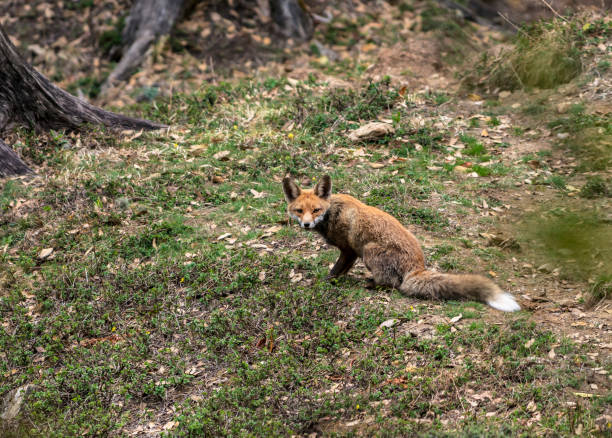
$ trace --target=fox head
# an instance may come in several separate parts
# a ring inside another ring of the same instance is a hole
[[[283,180],[283,186],[285,197],[288,203],[288,213],[290,217],[298,221],[302,228],[314,229],[317,224],[321,222],[330,206],[331,186],[331,178],[325,174],[312,190],[304,190],[300,189],[292,178],[286,176]]]

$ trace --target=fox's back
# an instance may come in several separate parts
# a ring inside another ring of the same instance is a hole
[[[422,252],[416,238],[394,217],[378,208],[366,205],[350,195],[340,194],[333,194],[330,199],[329,220],[329,228],[324,236],[333,244],[341,248],[350,247],[361,257],[364,246],[372,242],[384,247],[397,249],[403,252],[410,253],[422,259]]]

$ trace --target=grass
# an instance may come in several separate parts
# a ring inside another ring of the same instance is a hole
[[[500,88],[504,90],[513,90],[521,88],[532,88],[551,89],[567,83],[579,76],[583,70],[585,63],[592,57],[593,53],[584,49],[588,44],[607,39],[612,31],[609,23],[602,20],[594,20],[588,15],[575,15],[566,19],[555,18],[548,21],[538,21],[522,27],[517,34],[512,48],[493,58],[484,53],[474,74],[470,73],[466,75],[466,84],[476,84],[485,85],[491,89]],[[606,71],[605,61],[598,70]]]
[[[592,199],[609,196],[612,194],[612,191],[610,187],[610,183],[605,181],[602,177],[598,176],[590,177],[582,188],[580,192],[581,196],[588,199]]]
[[[334,427],[365,417],[362,433],[445,433],[450,429],[440,420],[465,407],[467,390],[475,381],[484,382],[504,400],[496,408],[511,414],[502,425],[475,412],[455,426],[467,433],[505,434],[528,430],[520,420],[529,416],[508,394],[537,401],[550,426],[568,431],[567,418],[554,415],[560,408],[558,376],[569,381],[577,369],[571,360],[581,349],[571,348],[556,367],[539,366],[527,358],[547,353],[558,338],[520,317],[506,316],[502,327],[486,322],[490,311],[478,305],[458,311],[456,302],[440,304],[440,312],[459,312],[470,317],[461,331],[453,331],[446,322],[424,337],[410,334],[408,321],[431,317],[430,303],[388,306],[378,293],[365,290],[362,281],[351,276],[331,285],[324,279],[335,250],[311,251],[319,240],[290,227],[265,238],[263,231],[284,217],[281,190],[275,177],[288,171],[305,176],[317,176],[310,163],[344,163],[346,151],[325,152],[324,134],[339,140],[344,128],[326,120],[327,135],[312,115],[325,106],[338,118],[374,117],[398,100],[383,84],[366,84],[360,91],[322,97],[303,95],[302,126],[294,128],[294,138],[267,129],[266,113],[293,109],[283,92],[257,109],[260,119],[253,125],[244,125],[236,104],[263,89],[277,89],[283,82],[270,81],[208,88],[193,96],[177,96],[174,103],[141,104],[150,116],[164,120],[179,118],[192,126],[177,140],[149,133],[132,142],[118,141],[109,149],[105,132],[91,133],[88,141],[100,145],[94,154],[79,155],[63,146],[77,139],[59,132],[40,137],[23,132],[24,153],[30,160],[49,163],[54,176],[33,192],[15,180],[2,188],[0,205],[5,214],[0,233],[3,295],[0,299],[3,392],[29,381],[37,385],[21,426],[33,435],[118,434],[129,422],[161,414],[173,419],[172,435],[276,435],[309,433],[313,424],[328,424],[331,418],[339,419]],[[430,128],[414,129],[400,119],[399,128],[427,149],[406,151],[412,162],[397,166],[398,172],[380,174],[363,167],[349,169],[337,164],[332,172],[336,188],[358,194],[370,191],[365,200],[396,215],[401,221],[443,236],[449,228],[449,219],[427,203],[441,183],[425,166],[440,153],[434,146],[445,137]],[[430,256],[444,269],[463,269],[471,264],[451,246],[442,243]],[[465,136],[468,154],[477,158],[488,152],[474,137]],[[393,317],[405,321],[398,328],[376,334],[380,323]],[[33,202],[30,214],[15,216],[14,199]],[[504,258],[500,252],[474,250],[488,263]],[[42,261],[37,258],[41,248],[54,248],[54,258]],[[600,408],[591,406],[580,421],[590,424]],[[210,146],[192,156],[191,146],[205,142]],[[227,162],[212,157],[221,150],[231,151]],[[227,181],[213,185],[211,175],[224,175]],[[118,154],[129,158],[130,167],[112,158]],[[358,107],[363,96],[371,96],[368,108]],[[433,420],[426,425],[413,420],[424,416]],[[194,123],[197,111],[204,112],[203,122]],[[217,239],[228,231],[236,241]],[[374,157],[380,146],[365,146]],[[307,243],[295,249],[295,243],[303,238]],[[40,229],[33,240],[25,237]],[[292,282],[297,273],[305,280]],[[252,196],[251,188],[265,196]],[[446,367],[454,367],[450,380]]]
[[[0,191],[0,396],[27,383],[36,385],[17,424],[0,424],[1,436],[123,436],[133,433],[179,436],[375,435],[382,436],[525,436],[549,434],[572,436],[579,428],[594,434],[609,402],[606,377],[591,370],[612,370],[597,344],[568,339],[558,327],[541,323],[531,313],[499,314],[480,303],[419,301],[402,297],[397,291],[365,289],[365,269],[358,265],[350,275],[329,283],[325,278],[338,253],[313,234],[287,224],[280,180],[289,173],[309,187],[323,173],[331,173],[335,191],[349,193],[396,216],[421,239],[429,264],[445,270],[485,273],[513,291],[531,286],[512,260],[518,253],[485,245],[478,233],[492,232],[509,199],[526,191],[514,185],[530,176],[529,161],[550,159],[550,152],[503,161],[502,146],[474,136],[483,129],[456,120],[456,96],[428,91],[417,106],[387,78],[369,82],[356,67],[353,88],[331,90],[313,75],[295,84],[284,77],[260,77],[206,84],[192,93],[163,98],[153,93],[130,112],[173,125],[172,131],[123,136],[98,130],[84,134],[16,132],[17,149],[45,178],[7,181]],[[597,204],[586,215],[568,209],[568,191],[536,186],[549,195],[562,197],[566,210],[544,210],[532,220],[527,238],[566,267],[563,274],[591,282],[593,304],[610,295],[607,240],[610,228]],[[605,121],[576,106],[550,129],[578,134],[589,128],[606,129]],[[347,140],[347,133],[366,121],[391,119],[396,132],[384,138],[357,144]],[[358,25],[343,21],[327,28],[329,40],[350,46]],[[594,178],[586,182],[580,196],[596,204],[607,199],[606,180]],[[449,140],[455,137],[465,145],[462,159],[447,163]],[[468,161],[479,176],[467,178],[451,170]],[[553,175],[549,185],[568,188],[574,176]],[[502,112],[487,121],[490,131],[501,126]],[[54,248],[48,259],[38,257],[44,248]],[[539,259],[523,252],[520,263]],[[391,318],[399,321],[391,328],[380,327]],[[588,386],[600,375],[598,391]],[[595,395],[580,400],[575,392]]]
[[[112,25],[113,28],[102,33],[99,37],[98,43],[102,51],[105,55],[109,55],[113,48],[121,45],[122,41],[122,32],[125,25],[125,17],[121,17],[115,21]],[[77,7],[88,7],[88,2],[80,2]]]
[[[564,146],[572,150],[574,154],[582,159],[582,169],[587,170],[600,171],[608,169],[612,163],[612,143],[610,139],[612,135],[612,116],[606,115],[590,114],[586,112],[583,104],[574,104],[570,109],[568,116],[556,119],[549,122],[548,126],[558,132],[562,132],[570,135],[560,143]]]
[[[535,243],[534,248],[547,260],[557,264],[561,264],[566,275],[586,279],[594,279],[602,276],[609,276],[612,271],[612,267],[607,260],[611,260],[608,249],[600,245],[601,239],[606,240],[612,237],[612,229],[609,223],[598,209],[586,209],[580,202],[573,205],[562,206],[552,209],[547,205],[524,224],[524,233],[531,242]]]

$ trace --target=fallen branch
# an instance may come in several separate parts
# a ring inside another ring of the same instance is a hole
[[[567,19],[566,19],[557,12],[546,0],[541,0],[541,2],[545,4],[556,16],[565,22],[567,22]]]

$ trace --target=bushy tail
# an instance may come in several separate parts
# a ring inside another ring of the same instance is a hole
[[[483,302],[496,309],[510,312],[520,310],[519,305],[511,294],[502,291],[497,285],[487,278],[477,275],[461,274],[457,275],[434,272],[425,270],[417,273],[412,273],[406,277],[399,288],[402,293],[413,296],[430,299],[465,299]]]

